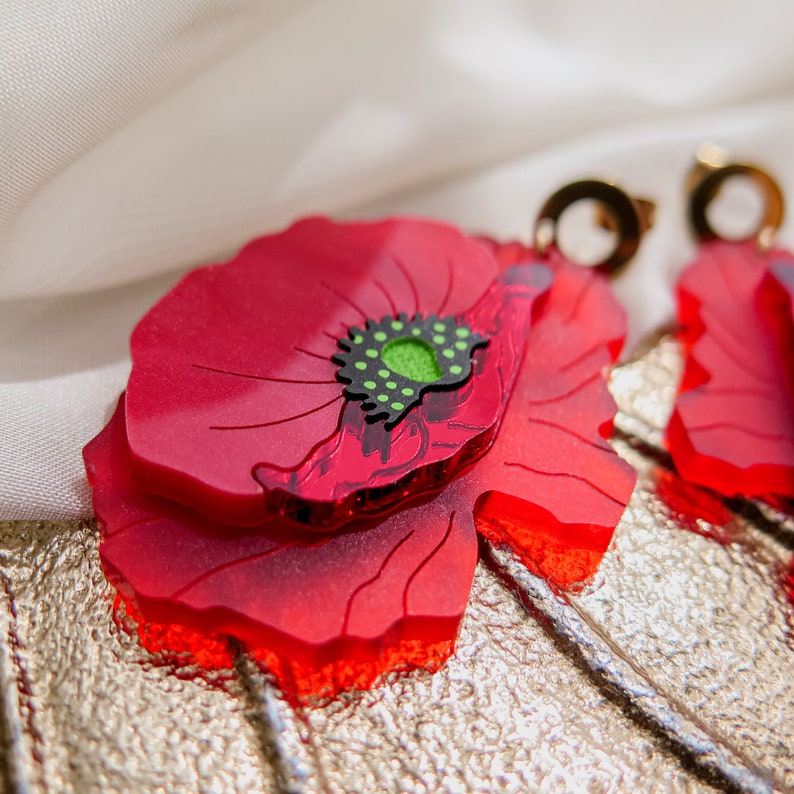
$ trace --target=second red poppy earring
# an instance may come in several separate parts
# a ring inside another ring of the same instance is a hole
[[[684,349],[685,365],[675,406],[668,428],[666,443],[678,472],[687,480],[708,487],[724,495],[758,498],[774,503],[794,498],[794,324],[792,320],[792,295],[794,291],[794,255],[774,246],[774,236],[783,219],[783,198],[779,187],[770,175],[754,165],[728,162],[723,150],[710,146],[702,148],[698,162],[689,173],[689,222],[701,246],[695,260],[685,270],[677,286],[679,334]],[[766,205],[757,231],[745,239],[729,240],[719,235],[710,222],[706,212],[727,179],[747,177],[761,190]]]

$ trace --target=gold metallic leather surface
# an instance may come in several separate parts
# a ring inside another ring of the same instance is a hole
[[[392,791],[619,792],[794,791],[794,699],[792,606],[780,584],[794,564],[794,535],[789,519],[753,505],[734,505],[730,520],[715,525],[692,514],[713,497],[680,485],[669,471],[660,443],[681,365],[676,344],[664,338],[639,359],[617,370],[611,382],[619,404],[616,447],[641,472],[635,495],[595,581],[581,592],[561,596],[525,569],[507,551],[484,546],[455,656],[435,675],[415,672],[371,692],[350,694],[324,707],[295,713],[254,663],[241,654],[234,668],[209,680],[190,667],[174,668],[151,656],[112,620],[113,594],[99,567],[93,522],[0,523],[0,682],[2,701],[0,780],[9,791],[369,792]]]
[[[262,761],[260,741],[245,714],[247,701],[237,678],[210,684],[187,668],[175,673],[156,664],[129,633],[118,629],[112,618],[113,591],[105,581],[98,562],[96,529],[91,522],[58,523],[0,523],[0,561],[3,575],[2,688],[4,698],[7,771],[16,790],[65,792],[114,791],[273,791],[271,769]]]
[[[301,790],[316,792],[383,791],[435,792],[624,791],[694,792],[708,789],[686,772],[651,732],[638,729],[580,665],[573,663],[559,640],[528,612],[484,565],[480,565],[455,656],[437,675],[415,675],[397,680],[388,687],[342,700],[325,708],[304,713],[304,722],[285,719],[286,731],[299,733],[304,742],[291,744],[292,752],[308,775]],[[288,782],[297,789],[301,780],[294,774]]]

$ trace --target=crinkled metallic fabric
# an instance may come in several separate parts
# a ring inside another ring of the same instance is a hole
[[[676,343],[665,337],[639,358],[613,373],[612,383],[619,405],[616,447],[639,471],[638,487],[594,582],[580,592],[557,594],[505,551],[484,545],[455,655],[439,672],[396,676],[371,692],[351,693],[324,707],[294,711],[260,667],[241,654],[233,669],[209,677],[150,655],[112,619],[113,595],[98,564],[96,530],[92,522],[0,523],[0,682],[3,698],[1,781],[8,790],[38,792],[146,791],[269,792],[704,792],[713,791],[782,792],[794,790],[794,690],[791,604],[784,583],[794,567],[791,519],[753,504],[716,504],[713,496],[681,483],[672,475],[660,443],[681,365]]]

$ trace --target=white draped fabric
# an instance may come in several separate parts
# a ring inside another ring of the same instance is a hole
[[[360,218],[409,213],[447,219],[473,232],[528,240],[531,218],[547,195],[567,181],[586,176],[608,176],[658,203],[657,221],[634,264],[614,285],[630,314],[632,342],[672,317],[674,277],[694,250],[684,223],[683,176],[699,143],[710,139],[772,170],[789,196],[794,196],[794,5],[781,0],[638,3],[631,0],[474,2],[467,0],[376,2],[369,0],[68,0],[5,0],[0,6],[0,519],[68,518],[91,515],[80,449],[101,428],[128,374],[127,339],[136,319],[189,267],[228,256],[247,240],[308,213]],[[744,213],[746,196],[737,194],[725,212]],[[794,240],[791,223],[781,233],[783,243]]]

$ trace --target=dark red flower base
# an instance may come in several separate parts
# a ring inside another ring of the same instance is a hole
[[[791,317],[790,285],[794,256],[781,250],[760,252],[753,241],[745,243],[714,242],[703,245],[697,260],[685,272],[679,284],[679,305],[680,337],[685,351],[685,369],[667,435],[667,444],[677,470],[686,479],[726,495],[759,498],[774,502],[794,497],[794,330]]]

